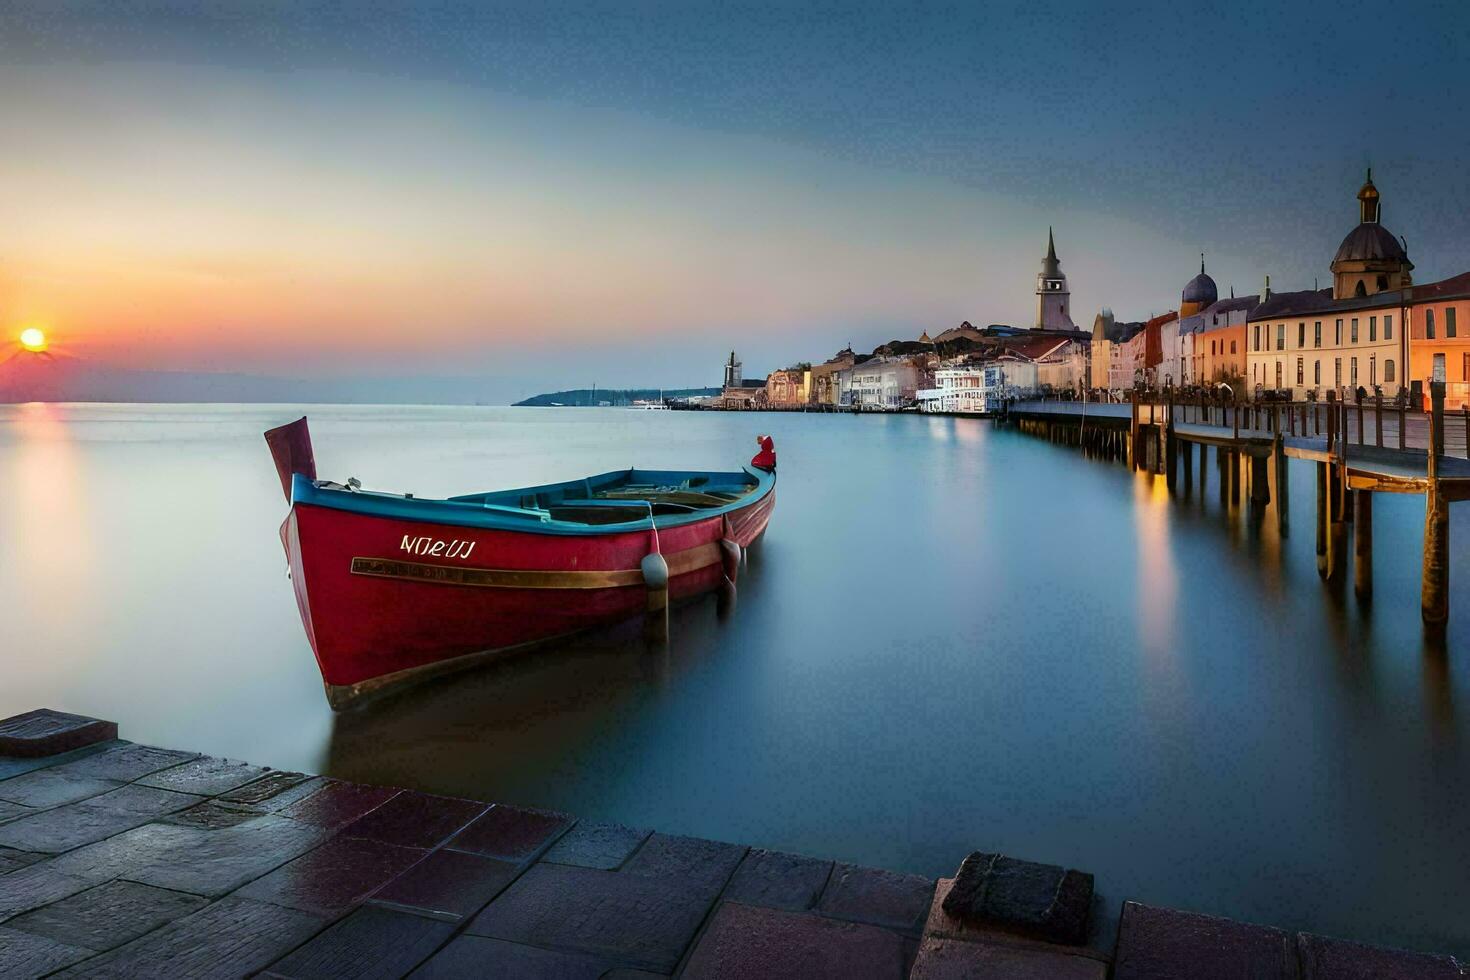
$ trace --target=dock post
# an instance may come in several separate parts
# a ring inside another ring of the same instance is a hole
[[[1249,457],[1250,461],[1250,501],[1253,508],[1263,508],[1270,500],[1270,493],[1268,479],[1268,458],[1252,452]]]
[[[1273,452],[1274,474],[1276,486],[1276,502],[1278,533],[1285,538],[1289,532],[1289,481],[1287,460],[1284,451],[1284,440],[1279,430],[1273,442]]]
[[[1376,445],[1381,448],[1383,444],[1382,401],[1382,397],[1381,390],[1375,394],[1375,433]]]
[[[1431,416],[1430,421],[1432,430],[1431,445],[1437,447],[1438,455],[1446,455],[1444,397],[1445,399],[1445,383],[1430,381]]]
[[[1167,389],[1165,396],[1165,420],[1161,430],[1164,444],[1163,461],[1166,474],[1166,485],[1170,490],[1174,489],[1176,481],[1176,466],[1177,448],[1174,431],[1174,409],[1172,389]]]
[[[1437,633],[1443,631],[1448,618],[1449,536],[1448,502],[1441,493],[1438,460],[1442,447],[1437,437],[1442,431],[1443,411],[1445,382],[1431,381],[1430,386],[1433,416],[1430,428],[1430,444],[1428,448],[1428,486],[1426,496],[1426,517],[1421,595],[1422,618],[1427,629]]]
[[[1128,462],[1131,469],[1136,470],[1138,466],[1137,454],[1139,439],[1139,426],[1137,388],[1135,387],[1129,391],[1130,405],[1130,424],[1128,449]]]
[[[1187,496],[1191,495],[1193,487],[1193,450],[1190,442],[1184,441],[1179,444],[1178,450],[1182,464],[1184,483],[1184,489]],[[1171,462],[1171,474],[1173,468]]]
[[[1208,445],[1202,441],[1199,445],[1200,496],[1202,503],[1207,484]]]
[[[1354,591],[1359,603],[1366,603],[1371,599],[1373,586],[1372,579],[1372,490],[1359,489],[1352,491],[1356,499],[1355,508],[1354,541]]]
[[[1329,569],[1328,544],[1328,509],[1329,505],[1328,488],[1328,463],[1319,462],[1314,465],[1316,476],[1316,534],[1315,538],[1317,565],[1319,576],[1326,579]]]

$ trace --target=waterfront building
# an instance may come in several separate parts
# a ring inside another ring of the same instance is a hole
[[[1442,281],[1413,287],[1405,291],[1410,297],[1407,308],[1410,382],[1419,382],[1420,404],[1428,409],[1428,380],[1446,381],[1446,409],[1460,409],[1470,404],[1470,271]]]
[[[811,368],[808,386],[808,397],[811,404],[822,406],[836,406],[840,403],[838,373],[853,366],[856,356],[850,345],[824,362]]]
[[[1181,319],[1196,315],[1218,301],[1218,292],[1216,283],[1205,271],[1204,253],[1201,253],[1200,272],[1186,284],[1181,294],[1181,302],[1178,314]]]
[[[1178,320],[1178,314],[1174,310],[1152,318],[1130,333],[1127,338],[1115,344],[1116,356],[1111,367],[1114,372],[1111,387],[1126,389],[1139,385],[1154,385],[1163,383],[1165,372],[1160,370],[1164,362],[1164,330]]]
[[[1033,397],[1039,394],[1037,363],[1018,354],[1009,352],[983,365],[981,384],[982,411],[997,412],[1006,400]]]
[[[1273,390],[1299,399],[1331,388],[1347,394],[1362,386],[1370,396],[1379,389],[1385,397],[1395,397],[1406,383],[1403,372],[1409,361],[1409,337],[1405,326],[1411,294],[1411,263],[1401,242],[1381,225],[1381,200],[1370,173],[1358,194],[1360,222],[1342,241],[1330,265],[1334,284],[1328,289],[1273,293],[1268,288],[1264,300],[1248,317],[1248,382],[1254,390]]]
[[[810,369],[810,365],[802,364],[786,369],[772,372],[767,378],[765,387],[767,407],[791,409],[806,406]]]
[[[1049,227],[1047,252],[1036,280],[1037,312],[1035,323],[1036,329],[1052,329],[1076,331],[1076,327],[1069,315],[1070,295],[1065,274],[1061,270],[1056,253],[1052,231]]]
[[[1259,304],[1259,295],[1252,295],[1244,297],[1233,297],[1215,302],[1195,316],[1200,325],[1195,335],[1193,352],[1194,362],[1193,383],[1205,385],[1229,384],[1236,385],[1242,382],[1247,375],[1246,324],[1251,313]]]
[[[1116,397],[1134,385],[1134,366],[1132,352],[1127,346],[1146,325],[1141,322],[1121,322],[1116,320],[1111,310],[1104,308],[1095,318],[1090,349],[1090,386],[1108,391]]]
[[[984,368],[981,364],[962,364],[938,368],[935,373],[935,384],[933,388],[920,389],[917,396],[921,410],[927,412],[981,414],[985,409],[983,386]]]
[[[864,410],[894,410],[914,404],[920,385],[921,370],[914,358],[901,356],[876,356],[855,365],[850,370],[849,390],[842,393],[847,399],[843,404]]]

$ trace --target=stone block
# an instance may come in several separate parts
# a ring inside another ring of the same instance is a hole
[[[202,798],[132,785],[125,786],[80,802],[40,812],[0,825],[0,844],[34,852],[62,852],[101,840],[146,823],[155,817],[199,802]]]
[[[88,777],[51,769],[39,769],[0,781],[0,800],[33,808],[46,808],[77,802],[118,788],[121,784],[116,781]]]
[[[454,930],[453,924],[372,906],[365,905],[272,965],[262,976],[291,978],[298,980],[393,980],[404,975],[433,954]]]
[[[199,757],[198,753],[165,749],[133,743],[125,743],[55,767],[55,771],[96,778],[129,782],[158,771],[176,766]]]
[[[154,824],[151,828],[172,832],[171,846],[150,858],[143,866],[127,873],[130,879],[155,886],[209,896],[226,894],[290,861],[324,842],[331,835],[323,829],[272,815],[265,815],[256,820],[213,831]]]
[[[827,882],[833,869],[833,862],[762,849],[752,849],[737,868],[732,878],[722,894],[723,899],[749,905],[802,911],[811,909]]]
[[[149,823],[109,838],[70,851],[48,860],[45,864],[61,872],[96,884],[114,877],[130,876],[189,845],[199,837],[198,832],[160,823]]]
[[[488,809],[487,803],[413,792],[402,792],[343,828],[340,833],[348,836],[359,837],[405,846],[433,848],[447,840]]]
[[[326,921],[310,913],[227,896],[197,912],[174,921],[142,937],[78,965],[59,975],[95,978],[126,977],[167,977],[171,980],[248,976],[297,946],[324,927]]]
[[[30,852],[0,847],[0,875],[19,869],[42,859],[46,855]]]
[[[325,843],[239,889],[235,894],[239,897],[269,902],[333,917],[344,913],[423,858],[426,851],[363,839],[338,837]]]
[[[263,815],[264,811],[252,806],[224,802],[218,797],[162,818],[163,822],[206,830],[216,830],[235,826]]]
[[[335,829],[349,824],[382,805],[401,793],[398,789],[335,781],[329,781],[319,789],[277,811],[284,817],[326,828]]]
[[[284,771],[271,771],[260,778],[221,794],[219,799],[228,802],[256,805],[277,797],[286,791],[310,781],[312,778],[303,773]]]
[[[677,878],[699,883],[712,899],[723,888],[746,853],[746,847],[697,838],[654,833],[626,864],[622,873],[641,876]]]
[[[1451,956],[1419,953],[1374,946],[1308,934],[1299,934],[1296,939],[1302,980],[1461,980],[1466,974],[1455,958]]]
[[[470,934],[533,945],[575,950],[629,965],[671,973],[711,905],[709,889],[698,882],[675,876],[653,877],[542,863],[532,866],[470,923],[466,930]]]
[[[1107,980],[1107,964],[1096,959],[1055,950],[1031,949],[959,940],[930,937],[923,940],[909,974],[909,980],[969,980],[976,977],[991,980]]]
[[[934,881],[925,877],[847,864],[836,864],[816,908],[825,914],[852,921],[871,924],[917,934],[928,910],[935,886]]]
[[[817,914],[755,907],[732,902],[722,902],[696,945],[681,976],[690,980],[738,980],[742,978],[794,977],[837,980],[902,980],[906,961],[903,937],[891,930],[828,918]]]
[[[21,758],[37,758],[49,756],[118,738],[118,728],[116,723],[48,709],[37,709],[0,720],[0,755]]]
[[[515,863],[531,860],[572,824],[572,819],[564,814],[496,804],[475,819],[455,836],[447,846]]]
[[[13,978],[24,978],[41,977],[80,961],[92,955],[92,951],[73,946],[4,926],[0,926],[0,977]]]
[[[944,910],[955,918],[969,922],[999,924],[1053,943],[1080,945],[1086,942],[1088,922],[1093,895],[1093,875],[1057,866],[1019,860],[996,854],[975,852],[966,857],[944,902]]]
[[[38,908],[86,889],[97,882],[84,877],[68,874],[57,868],[53,860],[35,863],[0,875],[0,922],[30,910]]]
[[[431,853],[423,860],[389,883],[372,897],[373,903],[386,904],[453,921],[473,915],[504,889],[519,874],[519,867],[512,863],[464,851],[442,849]]]
[[[1188,976],[1192,980],[1288,980],[1297,976],[1292,938],[1279,929],[1242,923],[1222,918],[1125,902],[1120,924],[1114,963],[1114,980],[1161,980]]]
[[[195,912],[208,902],[204,898],[121,880],[113,880],[9,920],[7,926],[74,946],[96,951],[106,951],[137,938],[170,921]]]
[[[227,792],[252,781],[269,772],[267,768],[233,760],[206,756],[166,769],[160,770],[136,780],[142,785],[205,796],[211,796]]]
[[[32,813],[34,808],[0,799],[0,824],[12,819]]]
[[[973,942],[1055,952],[1092,958],[1105,962],[1110,959],[1112,942],[1106,950],[1091,946],[1060,946],[1037,939],[1031,934],[993,923],[978,923],[959,920],[945,912],[943,903],[953,885],[953,879],[939,879],[923,931],[924,938],[958,939]]]
[[[650,835],[649,831],[636,829],[617,824],[579,821],[551,847],[541,860],[554,863],[606,870],[616,870]]]
[[[412,980],[479,980],[486,977],[513,977],[519,980],[599,980],[610,967],[606,960],[587,954],[550,950],[477,936],[459,936],[411,975]]]

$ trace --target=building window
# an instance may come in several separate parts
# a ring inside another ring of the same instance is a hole
[[[1430,308],[1425,308],[1425,335],[1426,339],[1435,339],[1434,311]]]
[[[1456,310],[1454,307],[1447,307],[1444,312],[1445,332],[1446,338],[1455,338],[1457,335]]]
[[[1279,390],[1282,386],[1282,379],[1283,367],[1281,359],[1277,359],[1275,363],[1275,388]]]
[[[1321,382],[1321,359],[1314,360],[1314,377],[1313,382],[1314,386],[1320,386]]]
[[[1335,346],[1342,346],[1343,330],[1343,320],[1340,318],[1336,320],[1335,327]]]
[[[1377,316],[1369,316],[1369,330],[1368,339],[1370,343],[1376,341],[1377,327]]]
[[[1277,350],[1285,350],[1285,324],[1278,324],[1277,330],[1276,345]]]
[[[1351,342],[1354,346],[1359,342],[1358,319],[1358,318],[1351,318]]]
[[[1342,357],[1336,357],[1334,364],[1334,387],[1342,387]]]
[[[1384,340],[1392,340],[1392,315],[1385,315],[1383,319],[1383,336]]]
[[[1300,349],[1305,347],[1305,322],[1299,322],[1298,343],[1298,348]]]
[[[1350,384],[1355,387],[1358,385],[1358,358],[1355,356],[1350,359]]]
[[[1298,356],[1296,364],[1296,386],[1300,387],[1304,386],[1304,358]]]
[[[1237,351],[1237,341],[1233,339],[1230,343],[1230,352],[1233,356]]]
[[[1376,355],[1370,355],[1369,387],[1377,385]]]
[[[1462,355],[1462,380],[1470,382],[1470,353],[1466,353]]]
[[[1322,332],[1322,328],[1321,321],[1314,321],[1314,342],[1313,346],[1316,348],[1321,348]]]
[[[1392,359],[1385,360],[1384,375],[1384,379],[1385,383],[1391,383],[1395,381],[1394,368],[1394,363]]]

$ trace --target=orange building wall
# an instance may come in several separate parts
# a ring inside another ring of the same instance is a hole
[[[1428,407],[1428,382],[1432,375],[1434,354],[1444,354],[1446,370],[1446,407],[1458,410],[1470,402],[1470,297],[1447,301],[1414,303],[1409,312],[1410,321],[1409,344],[1410,380],[1424,381],[1425,407]],[[1456,308],[1457,337],[1446,338],[1446,308]],[[1434,309],[1435,339],[1425,337],[1425,308]]]
[[[1244,324],[1222,327],[1203,331],[1196,338],[1197,351],[1201,353],[1201,383],[1212,384],[1226,376],[1246,377],[1246,328]],[[1216,345],[1214,354],[1210,353],[1212,342]],[[1230,344],[1235,343],[1235,350],[1232,355]]]

